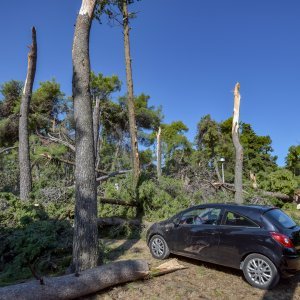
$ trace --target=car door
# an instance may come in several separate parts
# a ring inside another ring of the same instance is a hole
[[[208,207],[204,208],[200,208],[192,209],[182,215],[178,223],[173,230],[174,241],[173,248],[176,253],[206,261],[214,262],[217,252],[219,240],[218,223],[220,220],[221,212],[221,208]]]
[[[227,210],[225,213],[219,230],[220,235],[220,239],[218,249],[218,254],[216,258],[216,263],[223,265],[232,267],[239,268],[242,256],[249,250],[250,251],[252,246],[258,244],[259,237],[261,230],[260,226],[253,221],[237,212]]]

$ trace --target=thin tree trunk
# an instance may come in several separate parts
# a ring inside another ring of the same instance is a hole
[[[161,127],[159,127],[156,137],[157,139],[157,150],[156,148],[157,152],[157,175],[158,179],[160,178],[162,174],[161,163]]]
[[[98,253],[97,205],[95,171],[95,163],[94,142],[92,116],[92,106],[89,86],[90,82],[89,38],[91,26],[96,0],[82,0],[82,4],[77,18],[74,37],[72,53],[73,69],[73,89],[74,111],[76,136],[75,139],[76,148],[75,157],[75,211],[72,266],[76,272],[97,266]]]
[[[238,82],[235,86],[234,93],[234,108],[232,126],[232,136],[233,142],[235,149],[235,178],[234,182],[235,190],[235,202],[238,203],[243,203],[242,179],[243,165],[243,148],[239,140],[239,120],[240,100],[241,98],[239,93],[240,85]]]
[[[94,140],[95,152],[95,156],[98,157],[98,144],[99,132],[99,128],[100,110],[100,98],[98,97],[96,97],[95,104],[93,112],[93,124]]]
[[[37,54],[37,50],[36,33],[35,26],[32,29],[32,43],[28,56],[28,62],[27,75],[22,96],[21,102],[19,124],[19,158],[20,180],[20,200],[28,200],[32,185],[32,179],[31,175],[29,143],[28,122],[28,116],[32,92],[36,69]]]
[[[124,42],[125,56],[126,72],[127,84],[127,98],[128,96],[127,102],[128,108],[129,128],[131,140],[131,152],[133,172],[133,187],[135,191],[138,184],[140,172],[140,168],[138,148],[137,133],[135,113],[134,104],[134,97],[132,73],[130,49],[129,30],[130,32],[129,23],[129,18],[128,14],[127,1],[123,0],[122,3],[123,25]]]

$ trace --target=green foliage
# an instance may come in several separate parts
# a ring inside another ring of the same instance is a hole
[[[184,191],[183,185],[182,181],[166,177],[161,177],[159,181],[150,180],[143,182],[139,188],[139,196],[144,205],[145,214],[147,219],[151,220],[164,219],[169,217],[173,215],[182,209],[191,206],[191,200]]]
[[[105,198],[121,199],[125,201],[130,202],[134,199],[134,192],[131,187],[132,187],[132,174],[128,173],[124,178],[114,178],[111,180],[102,184],[103,194]],[[99,211],[99,216],[103,217],[112,216],[117,216],[133,218],[136,212],[135,208],[115,205],[103,204],[100,203],[98,213]]]
[[[292,171],[295,176],[300,176],[300,145],[296,145],[298,146],[292,146],[288,149],[288,153],[286,159],[286,167],[291,171]]]
[[[202,117],[200,121],[197,126],[197,134],[195,138],[195,141],[197,146],[199,150],[203,150],[208,158],[211,159],[215,158],[216,155],[221,145],[221,138],[222,138],[219,125],[216,121],[212,120],[210,115],[205,115],[207,116]]]
[[[288,170],[284,169],[279,169],[275,171],[268,174],[269,173],[259,173],[258,175],[260,188],[261,188],[268,191],[279,192],[290,195],[294,193],[294,190],[298,187],[298,183],[293,176],[292,172]]]
[[[106,77],[102,74],[100,72],[97,76],[94,72],[91,72],[91,79],[90,88],[91,94],[93,98],[94,99],[98,97],[99,99],[104,100],[108,98],[110,94],[114,93],[112,92],[120,91],[121,87],[121,82],[118,77],[118,76],[114,75],[110,77]]]
[[[52,217],[47,210],[47,207],[32,201],[24,202],[9,193],[1,193],[0,196],[0,260],[0,285],[7,284],[14,281],[30,277],[32,276],[30,268],[34,268],[37,273],[44,274],[50,272],[58,273],[63,271],[69,263],[68,255],[70,257],[72,242],[72,229],[68,220],[59,220]]]
[[[19,190],[19,168],[17,159],[18,159],[17,153],[18,149],[14,149],[8,152],[1,155],[0,156],[0,192],[9,192],[17,194]]]
[[[17,140],[18,136],[18,123],[19,119],[18,114],[19,110],[23,84],[19,81],[11,80],[1,85],[0,91],[4,98],[0,102],[0,146],[10,146],[14,144]]]
[[[276,157],[272,157],[271,153],[273,150],[271,146],[272,141],[269,136],[259,136],[255,133],[250,124],[242,123],[241,127],[242,131],[240,139],[244,149],[244,172],[247,173],[251,171],[254,173],[257,173],[261,171],[266,172],[270,172],[276,170]]]
[[[67,109],[67,105],[63,94],[60,89],[60,85],[53,79],[50,81],[41,82],[39,87],[33,94],[30,106],[30,116],[29,121],[31,129],[35,129],[48,131],[52,127],[59,123],[59,119],[61,114],[65,113]]]

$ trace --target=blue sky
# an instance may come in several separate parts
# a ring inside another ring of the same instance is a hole
[[[181,119],[189,128],[188,137],[193,140],[197,123],[203,115],[209,114],[218,121],[224,120],[231,116],[233,103],[232,89],[238,80],[241,84],[241,120],[251,124],[256,132],[261,135],[270,135],[273,141],[274,154],[278,155],[278,163],[282,166],[289,146],[300,142],[300,18],[300,1],[258,0],[143,0],[135,4],[133,9],[138,12],[138,18],[132,22],[131,40],[134,86],[136,95],[143,92],[151,96],[151,105],[162,105],[166,123]],[[60,84],[66,95],[71,95],[71,80],[72,74],[71,55],[72,41],[76,15],[80,7],[81,0],[11,0],[1,2],[0,17],[1,45],[0,50],[0,83],[13,79],[24,80],[26,75],[27,55],[31,37],[30,29],[32,25],[36,25],[38,42],[38,61],[35,88],[39,82],[55,78]],[[121,28],[108,26],[105,22],[101,25],[94,21],[91,33],[90,48],[92,70],[108,75],[117,74],[124,83],[123,93],[125,93],[125,77],[123,43]]]

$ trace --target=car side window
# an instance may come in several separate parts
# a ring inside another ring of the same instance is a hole
[[[224,224],[226,225],[235,226],[254,227],[259,227],[256,223],[241,215],[228,211],[226,215]]]
[[[180,220],[179,224],[184,225],[204,225],[202,224],[211,225],[216,225],[220,215],[221,211],[221,209],[215,208],[203,208],[201,209],[195,209],[187,212],[183,214]]]

